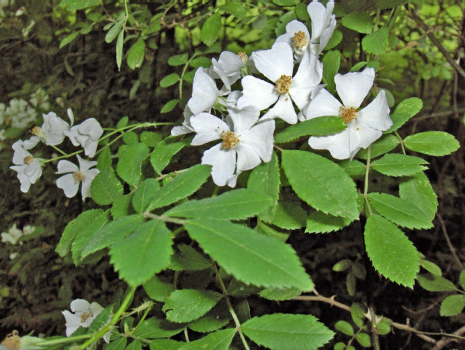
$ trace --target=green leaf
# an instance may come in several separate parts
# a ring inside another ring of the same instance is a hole
[[[366,249],[368,255],[375,269],[381,274],[393,282],[412,288],[416,277],[419,271],[419,256],[418,252],[412,243],[396,225],[380,216],[375,214],[368,217],[364,233]]]
[[[333,116],[327,116],[315,118],[289,126],[286,129],[275,136],[275,143],[285,143],[293,141],[301,137],[310,135],[317,136],[321,136],[339,132],[344,130],[347,126],[343,121],[341,117]]]
[[[297,4],[299,2],[296,0],[273,0],[273,3],[279,6],[293,6]]]
[[[262,221],[260,220],[255,228],[257,232],[266,236],[269,237],[276,239],[283,242],[286,242],[290,234],[291,233],[285,233],[271,226],[266,224]]]
[[[80,34],[79,30],[78,32],[74,32],[70,34],[61,40],[60,44],[59,45],[59,49],[60,49],[68,44],[74,40]]]
[[[433,227],[432,221],[428,219],[424,212],[417,207],[412,205],[408,202],[398,197],[383,193],[369,193],[368,196],[371,206],[380,214],[391,221],[398,225],[412,229],[415,228],[429,228]]]
[[[437,197],[428,179],[423,172],[413,176],[399,185],[399,197],[416,206],[425,213],[428,220],[434,220],[438,205]]]
[[[392,127],[383,133],[390,133],[397,130],[408,121],[408,120],[419,112],[423,106],[422,100],[418,98],[414,97],[412,98],[406,99],[399,103],[393,114],[390,116],[393,122]]]
[[[242,324],[241,328],[244,334],[258,344],[269,348],[273,350],[310,350],[317,349],[330,341],[335,336],[333,332],[317,320],[317,318],[311,315],[304,315],[282,314],[274,313],[276,314],[255,317]]]
[[[361,33],[368,34],[372,33],[374,26],[372,16],[366,12],[353,12],[343,17],[341,20],[342,25],[357,32]]]
[[[187,63],[188,58],[188,54],[186,53],[182,54],[176,55],[175,56],[171,56],[168,60],[168,64],[171,66],[180,66],[185,64],[186,63]]]
[[[99,313],[92,322],[89,327],[89,332],[95,332],[109,323],[112,317],[113,305],[111,305]]]
[[[117,199],[123,195],[124,189],[121,183],[118,179],[114,173],[113,169],[110,167],[104,169],[96,176],[92,182],[91,187],[91,194],[92,198],[97,204],[102,205],[108,205],[113,203]]]
[[[441,276],[442,275],[442,271],[440,267],[432,262],[424,259],[420,259],[420,266],[432,274],[437,276]]]
[[[302,292],[300,289],[293,287],[289,288],[267,288],[263,290],[258,294],[265,299],[277,301],[289,300],[301,294]]]
[[[118,35],[118,37],[116,47],[116,61],[118,69],[119,72],[121,67],[123,54],[124,34],[124,30],[121,30]]]
[[[340,65],[341,55],[339,51],[328,51],[324,56],[322,61],[323,63],[323,81],[327,84],[326,89],[331,92],[334,92],[336,88],[334,80],[335,75],[338,73]]]
[[[139,229],[130,235],[112,245],[110,248],[111,263],[114,265],[115,271],[119,271],[120,278],[126,281],[130,286],[135,287],[146,282],[155,274],[166,268],[170,263],[170,258],[173,252],[172,246],[171,233],[163,222],[159,220],[150,220],[142,225]]]
[[[369,335],[365,333],[360,332],[355,335],[356,340],[358,341],[360,345],[367,348],[372,347],[371,339]]]
[[[267,209],[272,203],[271,198],[263,194],[257,193],[251,190],[245,189],[240,189],[227,192],[217,197],[185,202],[164,213],[167,216],[176,216],[190,218],[208,218],[220,220],[239,220],[254,216]]]
[[[306,219],[307,215],[306,211],[302,208],[300,204],[289,202],[278,202],[277,209],[274,216],[270,222],[274,225],[280,228],[289,230],[298,229],[305,226]]]
[[[336,272],[342,272],[347,270],[353,266],[353,262],[352,261],[348,259],[345,259],[338,262],[333,266],[332,270]]]
[[[126,337],[122,337],[115,340],[112,340],[110,344],[109,343],[105,350],[125,350],[127,343],[128,338]]]
[[[156,147],[162,140],[162,135],[159,133],[147,131],[143,131],[140,137],[140,141],[146,144],[147,146],[152,147]]]
[[[122,217],[130,215],[135,213],[131,205],[134,194],[134,192],[122,196],[115,200],[111,209],[110,210],[114,220],[116,220]]]
[[[163,186],[156,194],[149,203],[145,211],[151,211],[154,209],[169,205],[189,196],[198,190],[205,181],[206,181],[210,174],[211,166],[198,164],[188,169]]]
[[[88,231],[93,232],[99,228],[102,222],[106,222],[105,214],[102,209],[95,209],[89,210],[83,212],[77,217],[73,220],[69,222],[65,228],[61,238],[55,250],[58,254],[62,257],[66,256],[70,251],[72,245],[75,240],[76,236],[84,232]]]
[[[178,246],[179,254],[174,255],[172,258],[171,264],[169,268],[176,271],[181,271],[185,270],[190,271],[196,271],[203,270],[213,267],[210,261],[206,259],[203,255],[198,252],[192,247],[187,245],[182,244]]]
[[[190,143],[190,139],[185,139],[179,142],[172,143],[168,142],[173,140],[169,140],[165,139],[159,143],[151,154],[150,159],[152,166],[157,173],[157,174],[161,174],[164,169],[170,162],[173,156],[179,152],[183,148]]]
[[[426,290],[432,292],[442,292],[457,291],[457,289],[453,283],[443,277],[430,274],[428,275],[419,275],[417,278],[419,285]]]
[[[377,55],[384,53],[386,49],[388,42],[388,38],[389,32],[387,27],[383,27],[375,32],[366,36],[362,40],[362,47],[366,52],[371,53]]]
[[[145,52],[145,41],[141,38],[134,43],[128,51],[127,54],[127,63],[128,65],[131,69],[140,68],[144,60]]]
[[[150,318],[140,323],[137,328],[132,334],[135,337],[150,339],[167,338],[171,337],[181,332],[185,328],[184,324],[173,323],[163,319],[154,318]]]
[[[365,175],[366,171],[366,164],[354,159],[350,160],[346,159],[348,160],[344,160],[337,162],[338,165],[344,169],[349,176],[354,177]]]
[[[142,344],[140,340],[133,340],[126,348],[125,350],[142,350]]]
[[[270,162],[261,164],[252,170],[248,179],[247,188],[259,193],[266,195],[272,199],[271,205],[264,211],[260,213],[259,218],[265,221],[270,221],[275,213],[279,196],[280,184],[279,162],[276,153],[273,154]]]
[[[109,223],[96,232],[92,235],[88,237],[86,244],[82,250],[81,256],[83,258],[99,250],[106,248],[122,239],[130,234],[141,226],[144,219],[142,215],[136,215],[125,216]]]
[[[217,331],[206,336],[198,340],[187,343],[180,347],[179,350],[196,350],[200,349],[205,350],[226,350],[230,349],[230,345],[237,330],[234,328],[228,328],[226,329]]]
[[[143,143],[135,143],[128,146],[123,152],[118,162],[116,169],[119,176],[127,183],[134,186],[138,184],[142,175],[141,170],[142,163],[147,157],[149,153],[149,147]]]
[[[160,189],[160,183],[156,179],[150,178],[144,181],[140,184],[135,192],[132,203],[134,208],[137,213],[143,213],[146,209],[150,201],[154,196],[156,192]]]
[[[352,326],[350,323],[341,320],[336,323],[334,327],[339,331],[345,334],[345,335],[352,336],[354,335],[354,331]]]
[[[138,134],[132,131],[128,131],[130,132],[125,132],[123,135],[123,141],[128,145],[134,144],[139,142],[138,135]]]
[[[181,101],[178,99],[173,99],[165,104],[161,110],[160,113],[168,113],[174,109],[178,104]]]
[[[183,343],[170,339],[155,339],[150,342],[150,350],[179,350]]]
[[[462,312],[465,307],[465,295],[459,295],[451,295],[447,297],[442,301],[440,309],[440,315],[443,316],[455,316]]]
[[[297,17],[300,21],[309,21],[310,19],[309,12],[308,14],[307,8],[307,4],[303,3],[298,3],[295,8],[295,12]]]
[[[180,76],[176,73],[172,73],[167,76],[166,76],[160,81],[160,85],[162,88],[166,88],[171,86],[175,84],[179,81],[180,81]]]
[[[110,43],[116,38],[120,35],[121,35],[121,31],[123,26],[126,22],[126,17],[115,22],[113,26],[110,28],[105,37],[105,41],[108,43]]]
[[[221,32],[222,25],[220,13],[215,13],[208,18],[203,25],[201,31],[201,39],[204,44],[208,46],[212,46],[215,42]]]
[[[247,11],[244,5],[244,4],[236,2],[230,2],[222,6],[220,6],[220,10],[221,10],[229,14],[233,15],[239,19],[244,20],[247,16]]]
[[[400,176],[406,176],[413,175],[417,173],[421,172],[426,169],[421,165],[428,164],[424,159],[416,157],[399,154],[385,154],[381,159],[376,160],[371,163],[371,167],[377,171],[385,175],[397,177]]]
[[[205,314],[217,304],[222,299],[223,295],[219,293],[209,290],[181,289],[182,290],[177,290],[170,294],[161,310],[165,312],[168,320],[179,323],[192,321],[197,319]]]
[[[314,211],[308,216],[306,224],[306,228],[305,232],[310,233],[327,233],[337,231],[347,226],[355,220],[349,218],[337,217],[332,215],[326,214],[320,211]]]
[[[65,7],[69,10],[80,10],[91,7],[99,5],[99,0],[61,0],[60,5],[60,6]]]
[[[189,65],[194,68],[196,69],[200,67],[208,68],[212,65],[212,61],[206,57],[199,57],[189,60]]]
[[[345,171],[332,161],[313,153],[301,151],[294,151],[282,150],[282,165],[292,187],[298,196],[310,205],[316,209],[335,216],[339,216],[354,219],[358,218],[359,214],[357,206],[357,194],[354,182]]]
[[[394,149],[398,146],[400,142],[398,138],[391,134],[387,134],[389,135],[384,135],[370,146],[370,155],[372,159],[388,152]],[[357,157],[361,159],[367,159],[368,151],[367,149],[363,149],[357,153]]]
[[[154,276],[143,285],[144,289],[149,297],[154,300],[160,302],[164,302],[175,289],[173,283],[164,282],[159,276]]]
[[[465,290],[465,270],[462,270],[459,276],[459,282],[463,290],[464,288]]]
[[[447,155],[457,150],[460,146],[459,142],[455,138],[454,136],[445,132],[435,131],[429,131],[408,136],[404,140],[404,146],[410,150],[429,155],[436,156],[442,156]]]
[[[226,302],[222,301],[200,318],[192,322],[190,322],[188,327],[194,331],[202,333],[211,332],[215,331],[223,327],[228,324],[231,318],[230,313],[227,307]]]
[[[230,274],[240,281],[258,286],[271,287],[295,287],[305,291],[313,289],[313,283],[305,272],[294,250],[288,245],[275,239],[267,237],[241,225],[217,220],[202,219],[198,221],[190,220],[185,222],[185,226],[190,236],[197,241],[203,250],[215,260]]]
[[[368,312],[362,308],[359,303],[353,303],[350,310],[352,319],[356,325],[361,329],[364,325],[365,317],[364,313]]]
[[[335,29],[325,48],[325,50],[330,50],[337,46],[342,40],[343,37],[342,32],[338,31],[340,30]]]
[[[113,167],[112,166],[112,156],[111,151],[109,147],[104,147],[98,156],[97,161],[97,166],[96,166],[101,172],[107,168]]]

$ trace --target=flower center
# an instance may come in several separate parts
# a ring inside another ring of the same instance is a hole
[[[275,89],[274,89],[279,95],[283,95],[288,93],[291,87],[292,80],[291,76],[283,75],[281,75],[281,76],[278,80],[275,85]]]
[[[246,64],[248,60],[248,57],[246,53],[242,51],[241,52],[237,52],[239,53],[237,54],[242,61],[244,65],[245,64]]]
[[[348,108],[341,106],[340,111],[340,115],[343,119],[343,121],[347,124],[353,121],[356,117],[358,112],[356,108],[352,107]]]
[[[74,174],[73,172],[73,177],[76,183],[77,181],[78,183],[83,181],[84,179],[85,178],[83,173],[81,172],[75,172]]]
[[[81,323],[84,323],[89,317],[93,317],[93,313],[89,311],[88,313],[84,313],[80,316],[81,318]]]
[[[223,141],[222,146],[223,149],[227,149],[228,150],[232,149],[237,146],[237,145],[240,141],[239,137],[237,135],[230,131],[226,132],[223,131],[220,136]]]
[[[38,136],[43,136],[43,133],[40,127],[36,126],[31,130],[31,131],[33,135]]]
[[[300,31],[296,33],[295,34],[292,40],[293,42],[293,46],[294,50],[299,51],[300,51],[307,46],[309,42],[307,37],[304,32]]]
[[[31,164],[34,160],[34,158],[30,155],[29,155],[25,157],[23,161],[24,161],[24,163],[28,165]]]

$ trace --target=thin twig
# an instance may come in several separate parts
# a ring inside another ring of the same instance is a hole
[[[456,341],[454,338],[447,337],[443,337],[440,341],[438,341],[433,349],[434,350],[439,350],[443,348],[450,343]],[[455,335],[460,335],[458,336],[465,334],[465,326],[462,327],[453,333]]]
[[[458,256],[454,247],[451,242],[443,219],[441,215],[442,214],[437,213],[437,216],[440,222],[443,234],[446,240],[448,246],[456,262],[460,268],[460,270],[464,270],[465,268]]]

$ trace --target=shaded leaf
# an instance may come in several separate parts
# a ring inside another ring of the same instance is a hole
[[[141,170],[142,162],[148,157],[149,151],[148,146],[143,143],[137,143],[126,146],[127,147],[121,156],[118,162],[116,170],[119,176],[127,183],[134,186],[138,184],[142,175]]]
[[[114,173],[113,169],[111,167],[107,167],[101,171],[93,180],[91,186],[91,194],[92,198],[97,204],[102,205],[108,205],[113,203],[117,199],[123,195],[124,191],[123,186]]]
[[[201,39],[204,44],[208,46],[212,46],[215,42],[220,34],[222,25],[221,21],[221,17],[219,13],[215,13],[208,18],[202,26],[201,33]]]
[[[304,121],[288,127],[284,130],[275,136],[275,143],[285,143],[293,141],[301,137],[306,136],[322,136],[343,131],[347,126],[341,117],[333,116],[325,116]]]

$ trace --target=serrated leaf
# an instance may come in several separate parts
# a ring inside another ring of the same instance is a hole
[[[65,7],[69,10],[80,10],[91,7],[99,5],[99,0],[61,0],[60,5],[60,6]]]
[[[150,157],[150,161],[153,167],[157,174],[161,174],[164,169],[170,162],[173,156],[179,152],[183,148],[190,143],[190,139],[185,139],[179,142],[172,143],[168,143],[166,138],[158,144],[152,153]]]
[[[129,285],[135,287],[146,282],[155,274],[166,268],[170,263],[170,259],[173,252],[172,246],[171,233],[163,222],[159,220],[150,220],[142,225],[139,229],[130,235],[123,239],[118,241],[110,247],[110,260],[121,279],[125,280]]]
[[[258,294],[265,299],[277,301],[289,300],[301,294],[302,292],[300,289],[293,287],[289,288],[267,288],[263,290]]]
[[[164,302],[175,289],[173,283],[168,283],[164,281],[158,276],[154,276],[143,285],[143,287],[147,294],[150,298],[159,302]]]
[[[343,122],[342,117],[332,116],[326,116],[322,117],[315,118],[289,126],[286,129],[275,136],[275,143],[285,143],[293,141],[301,137],[306,136],[322,136],[342,131],[348,126]]]
[[[367,348],[372,346],[371,339],[369,335],[365,333],[360,332],[355,335],[355,338],[358,342],[362,346]]]
[[[187,63],[188,58],[188,54],[186,53],[182,54],[176,55],[175,56],[171,56],[168,60],[168,64],[171,66],[180,66],[185,64],[186,63]]]
[[[354,331],[352,325],[345,321],[341,320],[337,322],[334,327],[339,331],[349,336],[353,336],[354,335]]]
[[[441,276],[442,275],[442,271],[440,267],[432,262],[424,259],[420,259],[420,266],[432,274],[437,276]]]
[[[167,76],[166,76],[160,81],[160,85],[162,88],[166,88],[171,86],[175,84],[179,81],[180,81],[180,76],[176,73],[172,73]]]
[[[372,33],[374,25],[372,17],[366,12],[353,12],[343,17],[341,20],[342,25],[357,32],[361,33],[368,34]]]
[[[443,316],[455,316],[462,312],[465,307],[465,295],[459,295],[451,295],[447,297],[442,301],[440,309],[440,315]]]
[[[278,205],[275,214],[270,222],[274,225],[280,228],[290,230],[297,229],[305,226],[306,219],[307,215],[306,211],[302,208],[300,204],[289,202],[278,202]]]
[[[181,101],[178,99],[173,99],[165,104],[161,110],[160,113],[168,113],[174,109],[178,104]]]
[[[130,215],[135,213],[135,212],[132,207],[132,199],[134,195],[134,191],[130,193],[122,196],[115,200],[111,209],[110,210],[114,220],[116,220],[122,217]]]
[[[107,168],[113,167],[112,166],[112,156],[111,151],[109,147],[104,147],[98,156],[97,161],[97,166],[96,166],[100,171],[101,172]]]
[[[217,305],[200,318],[194,321],[189,323],[189,329],[198,332],[203,333],[216,331],[221,328],[228,324],[231,318],[230,313],[227,307],[226,302],[220,301]]]
[[[75,32],[74,32],[68,35],[60,41],[59,48],[60,49],[68,44],[74,40],[80,33],[79,31]]]
[[[290,233],[286,232],[286,233],[279,230],[278,229],[264,223],[263,221],[259,220],[259,221],[256,227],[256,231],[268,237],[270,237],[278,240],[284,242],[286,242],[290,234]]]
[[[200,67],[208,68],[212,65],[212,61],[206,57],[199,57],[189,60],[189,64],[191,67],[196,69]]]
[[[421,99],[415,97],[406,99],[399,103],[393,114],[390,116],[393,122],[392,127],[383,133],[389,133],[395,131],[405,124],[408,120],[419,112],[423,106],[423,103]]]
[[[419,275],[417,279],[420,286],[428,291],[433,292],[440,292],[457,291],[457,289],[453,283],[445,278],[440,276],[430,274],[428,275]]]
[[[142,175],[141,170],[142,162],[148,157],[149,151],[148,146],[143,143],[135,143],[128,146],[122,154],[118,162],[116,169],[119,176],[127,183],[134,186],[138,184]]]
[[[219,9],[229,14],[233,15],[241,20],[246,18],[247,15],[247,11],[243,3],[233,2],[231,2],[219,7],[221,8]]]
[[[353,303],[351,306],[350,310],[352,319],[356,325],[360,328],[362,328],[364,325],[365,315],[364,315],[366,311],[357,303]]]
[[[127,54],[127,63],[128,65],[131,69],[140,68],[144,60],[145,52],[145,41],[141,38],[134,43],[128,51]]]
[[[428,131],[408,136],[404,140],[404,146],[410,150],[429,155],[436,156],[442,156],[447,155],[457,150],[460,146],[459,142],[455,138],[454,136],[450,134],[445,132],[435,131]]]
[[[88,237],[86,244],[82,250],[81,259],[99,250],[106,248],[127,236],[137,229],[139,229],[144,219],[142,215],[135,215],[125,216],[109,223],[96,232],[92,235]]]
[[[247,184],[247,188],[259,193],[266,195],[272,199],[270,206],[259,215],[260,219],[267,221],[271,220],[276,210],[278,199],[279,197],[280,183],[279,162],[276,153],[273,153],[271,160],[267,163],[262,163],[251,171]]]
[[[108,205],[113,203],[117,199],[123,195],[124,191],[123,186],[114,173],[113,169],[110,167],[102,170],[93,180],[91,186],[91,194],[92,198],[97,204],[102,205]]]
[[[244,334],[256,343],[267,347],[273,350],[310,350],[317,349],[331,340],[335,336],[333,332],[317,320],[315,316],[307,315],[279,314],[275,314],[255,317],[242,324],[241,328]]]
[[[167,338],[171,337],[181,332],[185,328],[185,324],[179,324],[156,318],[150,318],[140,323],[132,335],[135,337],[150,339]]]
[[[94,209],[82,212],[78,217],[68,223],[64,230],[61,238],[55,250],[58,254],[62,257],[66,256],[70,251],[72,245],[77,235],[86,230],[92,231],[99,230],[95,228],[98,227],[107,220],[102,215],[105,213],[102,209]]]
[[[112,317],[113,305],[110,306],[106,308],[98,314],[89,326],[89,332],[95,332],[109,323]]]
[[[164,213],[167,216],[176,216],[190,218],[208,218],[220,220],[239,220],[254,216],[265,210],[272,204],[271,198],[264,194],[257,193],[251,190],[245,189],[240,189],[227,192],[217,197],[185,202]]]
[[[211,166],[198,164],[188,169],[163,186],[152,199],[147,206],[146,211],[150,211],[154,209],[169,205],[189,196],[198,190],[205,181],[206,181],[210,174]]]
[[[126,337],[121,337],[121,338],[114,340],[112,340],[110,344],[109,343],[105,350],[125,350],[127,343],[128,338]]]
[[[215,260],[230,274],[240,281],[258,286],[271,287],[295,287],[308,292],[314,287],[310,278],[305,272],[294,250],[286,244],[275,239],[267,237],[241,225],[217,220],[203,219],[198,221],[190,220],[185,222],[185,226],[190,236],[197,241],[203,250]]]
[[[215,13],[208,18],[203,25],[201,31],[201,39],[204,44],[208,46],[212,46],[215,42],[220,34],[222,25],[221,21],[221,17],[219,13]]]
[[[155,339],[150,342],[150,350],[179,350],[180,348],[184,343],[170,339]]]
[[[189,322],[197,319],[204,315],[218,303],[222,299],[223,295],[219,293],[209,290],[181,289],[183,290],[177,290],[170,294],[165,303],[162,309],[165,313],[169,321],[180,323],[185,322]]]
[[[328,51],[324,56],[322,61],[323,65],[323,81],[327,84],[326,89],[331,92],[334,92],[336,88],[334,80],[335,75],[338,73],[340,65],[341,55],[339,51]]]
[[[366,164],[354,159],[350,160],[346,159],[348,160],[344,160],[337,162],[338,165],[344,169],[349,176],[353,176],[353,177],[365,175],[366,171]]]
[[[385,154],[382,158],[376,160],[371,163],[371,167],[377,171],[385,175],[397,177],[400,176],[409,176],[421,172],[426,169],[421,165],[430,164],[422,158],[417,157],[409,156],[401,154]]]
[[[438,205],[437,197],[428,179],[423,172],[413,176],[399,185],[399,197],[416,206],[427,215],[428,220],[434,220]]]
[[[137,213],[143,213],[147,207],[148,204],[155,194],[160,188],[160,182],[155,179],[151,178],[147,179],[140,184],[135,192],[132,202],[133,206]]]
[[[182,270],[195,271],[204,270],[212,267],[212,263],[208,260],[201,254],[194,249],[193,247],[182,244],[178,246],[179,254],[174,255],[172,258],[171,264],[169,268],[176,271],[184,271]]]
[[[217,331],[206,336],[198,340],[187,343],[181,346],[178,350],[196,350],[200,349],[205,350],[228,350],[235,334],[238,331],[234,328],[230,328],[218,331]]]
[[[412,288],[416,277],[419,271],[419,255],[414,245],[396,225],[381,216],[375,214],[368,217],[365,229],[364,236],[367,254],[372,262],[374,268],[385,277],[394,282],[407,287]]]
[[[383,27],[375,32],[366,36],[362,40],[362,47],[366,52],[371,53],[377,55],[384,53],[386,49],[388,42],[388,38],[389,32],[387,27]]]
[[[346,217],[352,219],[358,218],[359,214],[357,206],[357,194],[354,182],[345,171],[332,161],[313,153],[301,151],[294,151],[282,150],[282,165],[292,187],[298,196],[310,205],[316,209],[335,216]]]
[[[142,350],[142,344],[140,340],[133,340],[126,348],[125,350]]]
[[[384,135],[370,146],[370,155],[372,159],[388,152],[394,149],[398,146],[400,142],[398,138],[391,134],[387,134],[389,135]],[[368,153],[368,149],[362,149],[356,154],[357,158],[366,160]]]
[[[162,140],[162,135],[159,133],[147,131],[143,131],[140,137],[140,141],[146,144],[147,146],[152,147],[156,147]]]
[[[340,30],[335,29],[325,48],[325,50],[330,50],[337,46],[342,40],[343,37],[342,32],[338,31]]]
[[[398,225],[412,229],[417,228],[431,228],[433,225],[424,212],[417,207],[406,201],[398,197],[383,193],[369,193],[368,196],[371,206],[380,214],[391,221]]]

